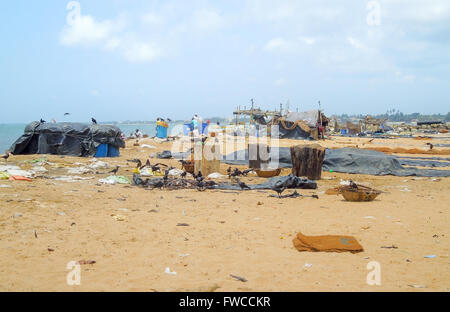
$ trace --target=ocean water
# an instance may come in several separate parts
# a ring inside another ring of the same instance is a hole
[[[0,154],[3,154],[5,150],[9,149],[14,142],[23,134],[26,124],[0,124]],[[134,133],[136,129],[139,129],[142,133],[147,134],[151,137],[156,136],[156,122],[150,122],[146,124],[119,124],[117,125],[127,137],[130,133]],[[168,135],[174,135],[182,131],[183,122],[173,123],[169,124]]]

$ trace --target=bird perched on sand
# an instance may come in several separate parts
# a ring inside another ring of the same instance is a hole
[[[117,167],[109,172],[110,173],[114,173],[112,174],[116,175],[120,167],[121,166],[115,166]]]
[[[97,124],[97,123],[96,119],[92,118],[91,119],[91,120],[93,124]]]
[[[426,143],[426,145],[429,145],[431,151],[433,148],[433,144],[431,143]]]
[[[163,177],[164,184],[166,184],[168,180],[169,170],[165,170],[165,173]]]
[[[241,190],[250,190],[250,187],[243,182],[238,179],[237,179],[239,187],[240,185]]]
[[[251,172],[254,170],[251,168],[249,169],[245,169],[247,170],[242,171],[242,175],[245,176],[246,176]]]
[[[272,190],[276,191],[278,195],[279,198],[281,198],[281,194],[283,193],[286,188],[287,187],[283,184],[285,183],[276,183],[272,188]]]
[[[5,159],[5,162],[7,162],[7,161],[10,156],[11,155],[9,151],[7,150],[4,155],[0,156],[1,158]]]
[[[167,165],[161,163],[157,163],[157,164],[151,166],[151,168],[153,172],[160,171],[161,169],[161,167],[159,166],[167,167]]]

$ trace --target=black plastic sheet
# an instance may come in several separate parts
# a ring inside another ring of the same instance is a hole
[[[76,123],[48,123],[32,122],[26,126],[24,134],[11,145],[10,152],[16,155],[25,154],[49,154],[79,156],[94,156],[98,146],[102,144],[108,144],[120,148],[125,148],[125,143],[121,137],[121,131],[118,127],[110,125],[104,125]]]

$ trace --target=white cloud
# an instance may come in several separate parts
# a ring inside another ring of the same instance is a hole
[[[125,57],[129,62],[136,63],[152,61],[156,60],[160,56],[160,52],[158,48],[154,45],[150,43],[136,41],[132,43],[125,48],[124,47],[123,53]]]
[[[416,76],[414,75],[409,74],[405,74],[399,71],[398,71],[394,74],[396,75],[396,79],[398,82],[409,83],[414,82],[416,80]]]
[[[275,38],[270,40],[265,44],[264,49],[265,51],[272,52],[292,52],[296,50],[297,50],[297,46],[295,42],[289,41],[283,38]]]
[[[161,25],[165,23],[165,19],[160,15],[158,15],[153,12],[148,12],[142,16],[141,20],[144,24],[157,25]]]
[[[80,16],[80,18],[74,20],[74,24],[71,26],[66,26],[61,33],[60,40],[63,45],[70,46],[81,44],[89,44],[96,43],[105,39],[116,29],[117,29],[117,25],[110,21],[97,22],[93,17],[89,16]]]
[[[364,43],[363,45],[361,42],[354,38],[350,36],[350,37],[347,38],[348,43],[353,47],[357,49],[365,49]]]
[[[309,37],[301,37],[300,40],[301,40],[308,45],[312,45],[315,44],[316,40],[315,38]]]
[[[286,84],[287,82],[288,81],[284,78],[280,78],[276,80],[275,83],[276,86],[281,86]]]

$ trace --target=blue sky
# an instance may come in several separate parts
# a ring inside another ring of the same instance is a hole
[[[0,33],[2,45],[0,51],[0,101],[3,111],[0,122],[26,122],[42,118],[46,119],[88,121],[92,115],[99,120],[152,120],[159,116],[185,120],[197,112],[202,116],[229,116],[237,105],[249,105],[251,97],[264,109],[273,109],[289,101],[291,109],[307,110],[316,108],[319,99],[326,113],[382,113],[393,108],[406,112],[447,113],[450,109],[450,0],[306,1],[282,0],[175,1],[99,0],[79,1],[80,16],[76,4],[68,7],[69,1],[18,1],[3,1],[0,5]],[[68,118],[62,117],[65,112],[73,114]]]

